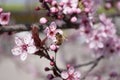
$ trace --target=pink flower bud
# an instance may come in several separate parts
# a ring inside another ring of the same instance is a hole
[[[85,8],[84,10],[85,12],[89,12],[91,10],[89,8]]]
[[[55,1],[52,1],[51,5],[52,3],[52,6],[55,6],[57,3],[57,1],[53,0]]]
[[[59,5],[62,6],[65,4],[62,2],[60,2]]]
[[[55,7],[51,7],[53,8],[50,8],[50,10],[53,14],[54,13],[58,12],[58,9]]]
[[[67,64],[67,69],[69,69],[71,65],[69,64]]]
[[[54,51],[58,48],[56,45],[52,44],[50,47],[51,50]]]
[[[41,10],[40,9],[40,7],[38,6],[34,9],[37,11]]]
[[[43,18],[40,18],[40,23],[43,24],[47,23],[47,19],[45,17],[41,17]]]
[[[58,6],[60,7],[58,7],[59,11],[62,11],[62,7]]]
[[[77,8],[77,14],[81,13],[81,9]]]
[[[67,11],[68,14],[72,14],[74,11],[70,8],[68,8]]]
[[[73,23],[77,21],[77,16],[76,18],[75,16],[71,18],[71,22]]]
[[[72,12],[77,13],[77,9],[76,8],[72,8]]]
[[[54,62],[50,62],[50,65],[53,66],[54,66]]]
[[[112,7],[111,4],[112,3],[106,3],[105,6],[105,8],[110,9]]]
[[[46,66],[44,70],[47,71],[49,71],[51,69],[47,67]]]
[[[54,57],[53,56],[49,57],[53,60],[54,60]]]

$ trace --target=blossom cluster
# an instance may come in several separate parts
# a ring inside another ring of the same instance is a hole
[[[3,10],[4,9],[0,8],[0,25],[7,25],[9,23],[10,19],[10,12],[3,12]]]
[[[63,20],[61,19],[66,20],[66,17],[70,22],[75,23],[77,21],[79,16],[83,13],[91,13],[93,11],[94,1],[90,0],[79,0],[81,1],[77,0],[62,0],[58,2],[55,0],[40,0],[41,4],[42,2],[42,7],[48,10],[48,14],[47,15],[55,18],[58,19]],[[46,22],[45,18],[44,21]],[[39,10],[38,7],[37,10]]]
[[[120,51],[120,47],[119,43],[120,45],[120,40],[116,33],[116,28],[114,24],[112,23],[112,19],[106,17],[105,14],[103,14],[99,15],[99,17],[100,23],[96,24],[97,25],[88,26],[88,27],[83,25],[81,26],[80,27],[80,35],[85,37],[85,41],[88,45],[90,49],[91,48],[94,52],[95,50],[95,54],[99,53],[98,54],[100,57],[100,55],[104,55],[108,56],[110,54],[119,53]]]

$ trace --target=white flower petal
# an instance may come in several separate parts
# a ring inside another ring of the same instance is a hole
[[[23,39],[25,44],[29,44],[32,40],[32,36],[33,35],[29,34],[23,37]]]
[[[104,47],[103,43],[99,42],[98,45],[99,48],[103,48]]]
[[[46,27],[44,31],[45,34],[46,32],[46,34],[50,32],[50,31],[49,27]]]
[[[96,43],[94,42],[90,42],[89,45],[90,48],[95,48],[96,47]]]
[[[15,42],[17,46],[19,46],[23,45],[23,39],[21,39],[21,38],[16,36],[15,38]]]
[[[27,53],[23,53],[20,55],[20,59],[23,61],[25,61],[27,57]]]
[[[75,71],[73,76],[75,77],[73,78],[80,78],[81,74],[77,71]]]
[[[64,70],[61,74],[61,76],[63,79],[67,79],[69,76],[67,72],[65,71]]]
[[[55,31],[57,27],[56,23],[54,22],[52,22],[49,27],[50,27],[51,32],[52,31]]]
[[[11,51],[13,55],[18,55],[22,54],[21,48],[20,47],[16,47],[11,50]]]
[[[30,54],[35,53],[37,50],[35,46],[34,45],[32,46],[27,47],[27,52]]]
[[[68,72],[70,75],[74,73],[75,70],[74,67],[70,67],[68,70]]]
[[[34,40],[32,38],[31,41],[27,44],[30,45],[34,45]]]

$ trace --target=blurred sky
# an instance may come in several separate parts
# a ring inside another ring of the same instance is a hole
[[[11,4],[22,4],[26,1],[24,0],[0,0],[0,4],[4,3]]]

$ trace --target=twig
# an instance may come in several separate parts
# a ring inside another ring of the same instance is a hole
[[[47,55],[47,57],[46,58],[51,61],[55,63],[54,66],[55,69],[60,73],[61,73],[61,71],[57,66],[55,61],[51,59],[47,50],[45,49],[44,49]]]
[[[91,65],[104,58],[104,56],[101,56],[96,59],[87,63],[81,64],[74,66],[76,68],[82,67],[86,66]]]
[[[95,68],[104,57],[105,56],[100,56],[99,58],[95,60],[93,65],[92,66],[87,72],[80,80],[85,80],[86,76]]]

